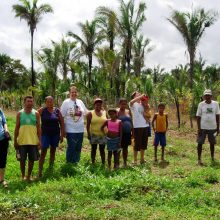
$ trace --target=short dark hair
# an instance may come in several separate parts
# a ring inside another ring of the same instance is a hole
[[[33,96],[29,95],[24,97],[24,102],[28,99],[34,99]]]
[[[128,102],[127,99],[123,98],[120,98],[119,103],[120,105],[122,101],[123,102],[127,102],[126,103]]]
[[[161,102],[158,104],[158,109],[160,107],[164,107],[164,109],[166,105],[164,104],[166,103]]]
[[[115,108],[111,108],[108,110],[108,114],[111,112],[113,112],[117,113],[117,110]]]
[[[134,98],[137,92],[138,91],[136,91],[132,93],[131,98],[132,100]]]

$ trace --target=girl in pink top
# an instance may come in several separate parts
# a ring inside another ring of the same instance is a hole
[[[104,124],[102,125],[101,130],[105,131],[104,130],[105,126],[106,127],[108,128],[107,137],[106,136],[107,141],[108,159],[108,168],[111,169],[111,165],[112,153],[114,156],[114,169],[117,169],[119,166],[119,154],[121,143],[122,129],[121,124],[121,120],[117,119],[117,113],[116,109],[110,109],[108,112],[110,119],[106,120]]]

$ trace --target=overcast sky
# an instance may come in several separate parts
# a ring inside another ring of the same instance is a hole
[[[193,5],[194,9],[198,6],[203,7],[206,9],[214,9],[220,12],[220,0],[146,0],[147,8],[146,13],[147,21],[143,24],[142,32],[145,36],[151,39],[151,43],[156,47],[150,54],[146,56],[146,67],[152,67],[158,65],[167,69],[175,68],[179,64],[185,64],[188,60],[186,53],[186,49],[182,38],[177,31],[166,19],[170,14],[170,7],[183,11],[190,11]],[[99,6],[107,6],[117,10],[119,1],[115,0],[39,0],[39,4],[48,3],[53,7],[54,13],[52,14],[45,15],[42,20],[38,25],[34,38],[34,46],[35,50],[39,49],[42,46],[49,45],[51,40],[58,41],[69,31],[80,33],[77,25],[78,21],[83,22],[87,20],[91,20],[94,16],[95,9]],[[28,67],[30,67],[30,37],[29,30],[25,21],[15,18],[12,9],[12,5],[18,3],[18,0],[0,0],[0,53],[5,53],[11,56],[12,58],[21,59],[24,64]],[[207,64],[220,64],[219,57],[220,59],[220,18],[214,25],[207,29],[200,43],[197,53],[198,56],[200,53]]]

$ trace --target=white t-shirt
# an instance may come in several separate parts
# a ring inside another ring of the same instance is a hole
[[[144,111],[144,106],[143,108],[142,104],[136,102],[131,106],[129,102],[130,108],[132,113],[133,123],[133,127],[136,128],[140,128],[149,127],[149,123],[147,123],[143,115]]]
[[[65,127],[65,131],[68,133],[80,133],[84,132],[84,115],[86,115],[88,111],[84,104],[80,99],[76,99],[76,101],[74,101],[69,98],[65,100],[64,101],[61,106],[61,113],[64,118]],[[77,111],[77,115],[76,113]]]
[[[211,102],[212,103],[208,104],[204,101],[200,103],[199,103],[196,115],[197,116],[201,117],[201,129],[212,130],[216,129],[217,127],[216,119],[216,115],[219,115],[220,113],[219,107],[219,103],[215,101],[211,101]]]

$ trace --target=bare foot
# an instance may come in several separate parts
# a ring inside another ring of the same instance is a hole
[[[198,160],[198,164],[199,166],[203,166],[204,165],[201,160]]]

